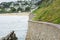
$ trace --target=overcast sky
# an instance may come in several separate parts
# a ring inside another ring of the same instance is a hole
[[[16,0],[0,0],[0,4],[2,2],[7,2],[14,1],[18,1]]]

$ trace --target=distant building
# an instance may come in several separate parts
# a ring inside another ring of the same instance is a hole
[[[30,0],[17,0],[20,1],[32,1]]]
[[[20,11],[19,12],[22,10],[23,11],[25,11],[27,7],[30,7],[31,10],[36,8],[39,1],[42,1],[40,0],[19,0],[12,2],[7,2],[9,3],[5,2],[0,3],[0,12],[2,7],[3,8],[7,11],[11,10],[11,8],[15,8],[17,12],[18,8]],[[21,9],[19,9],[19,8],[20,8]]]
[[[38,2],[42,0],[31,0],[31,3],[34,4],[38,3]]]
[[[5,9],[7,12],[11,10],[11,8],[5,8]]]
[[[14,2],[12,2],[10,6],[10,7],[14,7]]]
[[[30,1],[32,3],[30,4],[35,4],[40,1],[42,0],[17,0],[20,1]]]

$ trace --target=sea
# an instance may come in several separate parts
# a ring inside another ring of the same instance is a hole
[[[29,17],[27,16],[0,16],[0,38],[7,36],[11,31],[15,31],[15,33],[18,38],[18,40],[25,40],[27,34],[28,26],[28,21]]]

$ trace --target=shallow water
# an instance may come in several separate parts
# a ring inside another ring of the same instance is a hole
[[[10,32],[14,30],[16,34],[16,35],[18,38],[18,40],[25,40],[26,35],[28,27],[28,16],[0,16],[0,38],[5,36],[10,33]]]

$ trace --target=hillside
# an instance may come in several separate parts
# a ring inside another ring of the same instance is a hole
[[[25,1],[27,0],[21,1],[23,0],[18,1],[18,0],[17,1],[7,2],[1,2],[0,5],[0,13],[14,13],[25,12],[29,12],[37,7],[40,2],[40,0],[34,0],[36,1],[32,0],[28,1],[30,0]]]
[[[33,19],[36,20],[41,21],[50,22],[58,24],[60,24],[60,0],[42,0],[40,5],[38,9],[32,12],[37,16]]]

